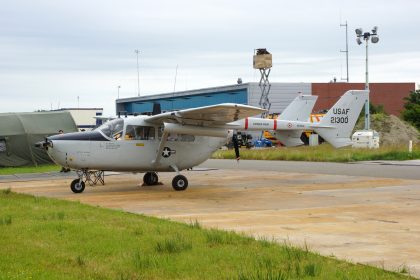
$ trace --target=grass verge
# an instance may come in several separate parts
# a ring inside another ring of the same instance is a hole
[[[36,167],[34,166],[13,167],[0,167],[0,175],[23,174],[21,173],[36,173],[51,172],[58,171],[62,168],[60,166],[52,164],[48,164],[50,165],[40,165]]]
[[[0,278],[13,279],[248,279],[401,279],[408,278],[401,274],[358,264],[353,264],[322,256],[287,244],[281,245],[264,240],[258,241],[252,238],[225,231],[202,229],[196,221],[188,225],[155,218],[85,205],[75,202],[56,200],[13,193],[9,191],[0,191]]]
[[[403,160],[420,159],[420,147],[415,147],[411,153],[408,153],[408,148],[401,146],[384,146],[377,149],[358,149],[349,147],[337,149],[328,144],[325,143],[321,145],[313,147],[306,146],[294,147],[287,147],[260,149],[253,149],[249,150],[245,149],[241,149],[240,153],[241,159],[264,160],[279,160],[302,161],[327,162],[346,162],[359,161],[382,160]],[[211,157],[215,159],[235,159],[235,155],[234,150],[217,150]]]

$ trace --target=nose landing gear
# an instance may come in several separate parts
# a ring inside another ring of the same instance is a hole
[[[73,192],[76,193],[82,193],[84,191],[85,187],[85,183],[80,179],[74,179],[71,183],[70,187]]]
[[[86,169],[81,169],[83,170],[78,170],[76,171],[79,178],[72,181],[70,185],[71,190],[75,193],[81,193],[84,191],[86,182],[91,186],[95,185],[99,182],[103,185],[105,184],[104,179],[104,171],[90,171]]]

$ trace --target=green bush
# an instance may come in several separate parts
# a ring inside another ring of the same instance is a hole
[[[401,114],[402,118],[406,121],[410,123],[414,126],[419,130],[420,130],[420,90],[411,91],[409,96],[405,98],[406,103],[404,105],[404,109]]]

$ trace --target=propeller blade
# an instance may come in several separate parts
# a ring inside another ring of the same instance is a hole
[[[47,138],[45,138],[45,141],[41,141],[36,143],[35,146],[36,147],[40,148],[44,148],[47,149],[49,147],[53,147],[53,145],[52,141]]]

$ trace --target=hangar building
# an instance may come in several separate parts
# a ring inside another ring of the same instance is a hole
[[[222,103],[237,103],[258,106],[261,93],[258,83],[246,83],[240,84],[169,93],[119,99],[116,100],[116,113],[139,114],[152,112],[154,103],[160,103],[162,111],[170,111],[212,105]],[[271,87],[269,98],[271,105],[270,113],[281,113],[286,107],[298,94],[311,95],[318,95],[318,100],[313,111],[316,112],[330,108],[338,99],[342,94],[351,89],[364,89],[364,83],[271,83]],[[371,95],[371,102],[376,105],[383,104],[386,112],[398,116],[403,108],[404,101],[404,97],[408,96],[411,91],[415,90],[415,82],[411,83],[370,83]]]
[[[76,124],[79,131],[83,131],[87,130],[89,131],[102,124],[102,120],[99,118],[94,118],[97,117],[102,117],[103,113],[103,108],[62,108],[54,111],[66,111],[70,113]]]

